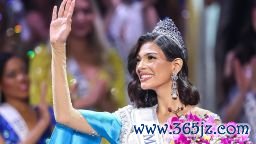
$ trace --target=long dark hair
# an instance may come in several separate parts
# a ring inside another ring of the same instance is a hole
[[[6,66],[7,62],[11,59],[15,57],[17,57],[22,58],[20,57],[19,56],[12,53],[7,52],[3,52],[1,53],[0,54],[0,82],[2,82],[4,73]],[[0,99],[0,103],[1,103],[5,102],[5,98],[3,93],[1,89],[0,93],[1,93]]]
[[[155,33],[148,33],[144,35],[143,35],[139,38],[137,43],[129,55],[128,60],[128,69],[132,79],[128,86],[128,92],[131,102],[133,102],[138,108],[143,107],[149,107],[153,106],[157,104],[157,95],[155,91],[151,90],[143,90],[141,87],[139,79],[136,73],[136,69],[137,61],[136,59],[139,51],[140,51],[141,46],[147,42],[153,42],[159,46],[165,55],[168,61],[172,61],[176,58],[181,58],[183,61],[183,65],[181,71],[177,74],[178,78],[177,82],[178,86],[178,89],[179,97],[181,101],[184,105],[195,105],[199,103],[200,99],[199,93],[195,87],[189,82],[188,77],[187,55],[187,51],[186,48],[180,48],[176,43],[166,36],[157,34]],[[146,102],[145,98],[148,94],[148,99]]]

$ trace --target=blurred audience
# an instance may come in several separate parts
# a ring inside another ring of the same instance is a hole
[[[53,104],[52,95],[51,73],[51,65],[50,61],[51,61],[50,49],[48,45],[42,43],[35,47],[33,51],[29,51],[28,53],[29,59],[29,68],[30,88],[30,92],[29,90],[30,96],[30,103],[35,105],[40,103],[40,99],[39,97],[35,97],[34,95],[38,95],[40,93],[41,89],[39,86],[43,84],[41,83],[47,83],[46,95],[45,97],[47,104],[51,105]],[[72,77],[68,77],[69,83]]]
[[[254,84],[253,79],[252,80],[254,73],[253,74],[254,62],[255,56],[256,56],[254,51],[248,48],[244,48],[241,44],[239,47],[229,53],[227,56],[225,67],[225,74],[226,80],[222,80],[226,83],[224,84],[227,95],[225,102],[226,102],[223,111],[222,118],[223,116],[223,121],[228,122],[228,121],[245,122],[246,117],[243,115],[245,115],[245,111],[243,109],[245,105],[246,95],[250,90],[254,91],[255,86],[251,84]]]
[[[126,64],[127,59],[127,55],[132,47],[133,47],[139,36],[147,32],[152,31],[153,27],[159,19],[156,11],[154,7],[154,0],[143,0],[139,1],[129,0],[107,0],[102,3],[105,5],[106,11],[104,15],[105,30],[107,34],[109,39],[114,45],[117,49],[123,60]]]
[[[76,3],[72,21],[72,28],[70,36],[67,42],[67,56],[68,54],[67,67],[68,71],[73,75],[76,80],[76,84],[71,90],[73,103],[74,107],[79,108],[89,108],[106,111],[112,111],[116,110],[118,106],[121,106],[125,104],[124,85],[124,77],[123,66],[121,60],[116,52],[111,48],[106,39],[101,25],[101,21],[99,13],[94,0],[77,0]]]
[[[186,26],[185,28],[186,21],[184,21],[188,18],[189,14],[187,10],[187,5],[188,1],[182,0],[140,0],[143,1],[149,1],[153,2],[153,3],[160,18],[161,19],[163,19],[168,16],[169,17],[171,17],[181,32],[182,34],[186,34],[185,33]]]
[[[25,44],[24,48],[25,46],[26,51],[32,50],[38,45],[43,43],[43,44],[47,43],[49,35],[49,28],[51,17],[51,11],[53,7],[54,1],[52,0],[27,0],[25,1],[23,0],[25,9],[26,11],[25,18],[25,22],[22,23],[23,28],[22,35],[23,44]]]
[[[249,123],[252,129],[251,135],[252,134],[254,135],[256,128],[256,86],[256,56],[255,52],[244,45],[240,45],[238,48],[230,52],[227,57],[225,69],[225,73],[226,79],[224,79],[224,84],[226,95],[224,106],[221,114],[223,122],[228,122],[233,121],[243,123]]]
[[[22,0],[24,4],[25,8],[27,12],[27,13],[35,11],[39,12],[46,23],[48,28],[51,20],[51,14],[53,6],[58,0]]]
[[[218,0],[218,3],[219,1],[221,7],[219,23],[217,35],[216,45],[215,52],[216,74],[216,96],[218,101],[217,103],[217,107],[222,107],[225,102],[225,98],[227,94],[223,92],[225,92],[223,85],[223,80],[225,79],[224,72],[225,67],[224,69],[225,60],[227,56],[228,52],[229,52],[236,48],[239,43],[241,43],[242,36],[242,32],[249,21],[250,24],[251,22],[251,12],[252,2],[256,0],[243,0],[245,1],[237,0]]]
[[[26,144],[31,143],[36,143],[41,144],[45,143],[46,138],[50,136],[54,121],[53,113],[52,109],[48,108],[47,104],[45,103],[44,96],[44,86],[42,86],[41,101],[39,105],[35,107],[29,104],[29,82],[26,64],[23,59],[11,53],[0,53],[0,89],[1,97],[0,114],[0,143],[22,143]]]
[[[250,19],[243,29],[240,40],[240,42],[235,49],[229,52],[226,58],[224,73],[225,78],[224,80],[224,92],[226,96],[224,106],[222,113],[223,121],[226,122],[232,121],[244,123],[249,123],[252,129],[253,139],[256,143],[255,131],[256,133],[256,40],[256,1],[252,1],[250,13],[249,12]]]
[[[0,51],[3,51],[5,48],[4,49],[5,45],[6,33],[8,22],[8,18],[6,9],[5,5],[5,1],[0,1],[0,41],[1,45],[0,47]]]
[[[2,36],[3,32],[4,34],[7,27],[7,14],[5,5],[5,1],[0,1],[0,15],[1,13],[0,22],[0,33]]]
[[[43,17],[41,13],[38,11],[31,11],[26,14],[26,25],[28,33],[26,37],[25,39],[24,37],[23,43],[27,44],[26,45],[27,51],[32,50],[38,45],[41,43],[46,43],[48,39],[48,34],[49,36],[48,29],[49,29],[48,26],[49,25]]]
[[[40,98],[32,96],[40,93],[41,88],[37,86],[41,85],[43,82],[47,83],[46,100],[47,104],[52,105],[52,97],[51,76],[50,63],[51,59],[50,50],[50,46],[48,45],[49,33],[49,27],[51,19],[51,13],[54,3],[55,5],[55,0],[23,0],[26,11],[26,15],[25,19],[26,21],[24,25],[23,33],[25,33],[23,39],[23,44],[26,48],[24,50],[29,58],[29,69],[30,85],[31,83],[30,90],[30,104],[40,104]],[[68,78],[71,80],[71,77]]]
[[[20,0],[11,0],[9,1],[0,1],[0,22],[1,20],[0,27],[0,32],[1,30],[0,36],[1,40],[0,41],[1,42],[0,51],[7,51],[11,52],[15,51],[17,53],[21,53],[21,48],[20,50],[17,46],[20,41],[19,36],[20,38],[20,25],[18,25],[22,20],[23,10],[23,6]],[[16,18],[19,17],[21,18]]]

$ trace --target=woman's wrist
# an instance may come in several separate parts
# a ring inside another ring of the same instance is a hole
[[[66,42],[50,42],[51,46],[56,47],[61,47],[66,46]]]
[[[55,55],[61,56],[63,59],[63,56],[66,56],[66,43],[51,43],[52,50],[52,54]]]
[[[51,43],[52,50],[61,50],[65,49],[66,45],[66,43]]]

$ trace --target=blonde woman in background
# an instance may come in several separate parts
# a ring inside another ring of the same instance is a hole
[[[105,38],[101,21],[95,2],[91,0],[77,0],[76,9],[74,12],[72,24],[77,28],[72,29],[71,34],[67,42],[67,54],[69,58],[67,65],[68,72],[74,79],[75,85],[71,86],[72,100],[74,107],[83,109],[86,108],[97,110],[110,111],[114,111],[117,107],[126,105],[124,82],[124,74],[123,65],[121,59],[108,43]],[[44,71],[50,68],[50,56],[45,55],[47,50],[45,48],[40,54],[39,58],[36,56],[32,62],[31,71],[34,71],[34,75],[41,70],[35,71],[38,66],[36,63],[41,63],[43,67],[39,68]],[[32,82],[35,81],[34,89],[30,90],[36,93],[38,90],[36,82],[39,82],[44,79],[48,81],[50,78],[50,74],[42,74],[40,80],[31,74],[31,77],[33,77]],[[49,92],[49,101],[51,104],[50,94]],[[49,88],[48,92],[52,89]]]

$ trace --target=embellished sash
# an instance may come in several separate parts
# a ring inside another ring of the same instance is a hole
[[[120,118],[122,125],[121,133],[120,138],[120,144],[135,144],[133,143],[140,144],[164,144],[164,139],[163,135],[159,134],[158,130],[156,127],[154,133],[151,132],[147,133],[146,126],[151,127],[159,125],[159,124],[156,113],[156,106],[151,107],[147,108],[136,108],[131,105],[125,106],[127,107],[122,108],[115,112],[116,116]],[[142,128],[144,125],[144,129],[141,134],[137,131],[134,128],[134,126]]]
[[[133,125],[134,123],[137,127],[140,126],[141,126],[141,129],[144,126],[143,130],[144,129],[142,134],[136,134],[138,138],[140,144],[163,144],[163,138],[161,134],[159,134],[157,126],[156,128],[155,126],[159,125],[159,123],[156,115],[155,108],[156,107],[152,107],[150,108],[146,108],[134,109],[134,111],[132,113],[132,117]],[[149,129],[149,128],[154,129],[154,133],[150,132],[148,133],[146,129],[150,130]]]
[[[23,141],[28,134],[29,132],[28,128],[24,120],[17,110],[10,105],[6,103],[5,103],[0,106],[0,113],[3,118],[4,118],[13,129],[18,136],[21,142],[22,141]]]

